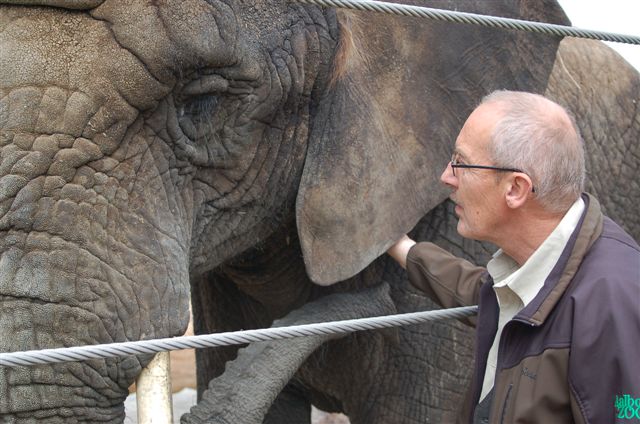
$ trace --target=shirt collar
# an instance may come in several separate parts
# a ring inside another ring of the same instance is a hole
[[[487,269],[494,281],[494,287],[509,287],[520,299],[525,307],[533,299],[542,287],[546,279],[555,265],[571,235],[578,223],[585,207],[584,202],[580,196],[567,212],[558,225],[538,248],[520,268],[515,261],[500,249],[495,253],[487,265]]]

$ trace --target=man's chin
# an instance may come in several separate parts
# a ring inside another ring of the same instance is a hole
[[[457,229],[458,234],[463,237],[467,239],[471,239],[475,240],[474,234],[467,227],[462,217],[461,216],[458,220]]]
[[[460,236],[466,239],[482,242],[486,241],[493,242],[486,238],[482,237],[477,233],[474,233],[467,228],[462,219],[459,219],[457,227],[457,231]]]
[[[458,220],[457,229],[458,234],[463,237],[466,237],[466,229],[463,223],[461,218],[459,216]]]

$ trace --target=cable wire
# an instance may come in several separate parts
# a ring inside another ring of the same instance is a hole
[[[431,321],[467,317],[477,313],[477,306],[455,308],[348,320],[320,323],[252,330],[201,335],[96,345],[5,353],[0,353],[0,366],[11,367],[25,366],[127,356],[193,348],[203,348],[236,345],[248,343],[320,335],[344,334],[359,331],[415,324]]]
[[[584,29],[568,26],[484,15],[462,12],[444,10],[417,6],[370,0],[291,0],[299,3],[310,4],[325,7],[331,7],[376,12],[397,15],[419,17],[440,21],[468,24],[497,28],[517,30],[559,36],[566,36],[640,45],[640,37],[631,35]]]

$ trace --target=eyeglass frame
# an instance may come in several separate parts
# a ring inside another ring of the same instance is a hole
[[[452,169],[453,176],[456,176],[455,171],[456,168],[477,169],[484,169],[493,170],[501,172],[513,172],[526,173],[520,169],[514,168],[510,168],[500,167],[485,165],[479,165],[463,164],[457,163],[456,158],[457,154],[458,153],[454,152],[451,158],[450,165]],[[532,186],[532,192],[535,193],[535,188],[536,187]]]

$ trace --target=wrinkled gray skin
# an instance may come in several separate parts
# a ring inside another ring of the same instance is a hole
[[[154,1],[0,1],[0,352],[166,337],[184,333],[191,291],[197,332],[206,332],[284,324],[419,310],[434,306],[407,284],[400,269],[380,254],[410,227],[417,238],[434,240],[455,253],[484,263],[489,250],[455,235],[455,217],[437,180],[465,117],[483,95],[499,87],[545,93],[574,110],[586,140],[591,191],[600,197],[609,214],[639,238],[637,210],[640,192],[634,173],[639,164],[638,74],[600,43],[570,40],[541,36],[367,14],[351,14],[271,0],[255,2],[186,0]],[[308,422],[310,404],[347,413],[354,423],[446,422],[457,407],[468,378],[472,352],[472,331],[458,323],[441,323],[354,335],[330,341],[320,338],[250,346],[224,368],[237,350],[198,350],[200,403],[184,422]],[[122,422],[127,388],[150,358],[140,357],[0,370],[0,416],[3,422]],[[432,2],[435,6],[550,22],[568,23],[556,4],[506,1]]]

